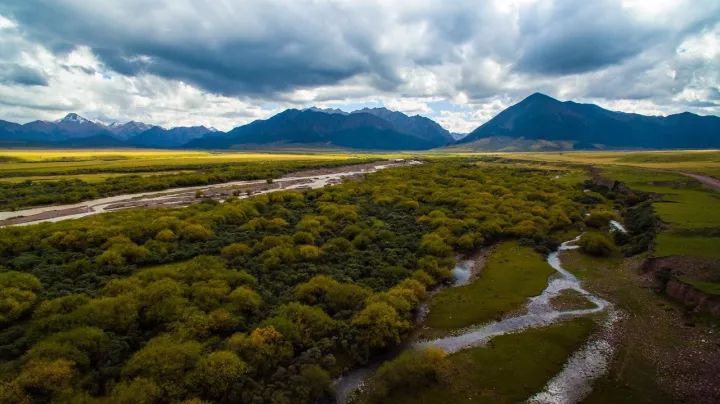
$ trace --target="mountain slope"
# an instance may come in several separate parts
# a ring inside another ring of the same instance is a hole
[[[391,123],[395,129],[402,133],[411,134],[417,137],[434,142],[438,146],[454,142],[454,139],[450,132],[431,119],[419,115],[409,116],[401,112],[389,110],[385,108],[363,108],[352,113],[366,113],[374,115],[383,119]]]
[[[529,140],[557,142],[569,142],[577,149],[608,148],[705,148],[720,147],[720,118],[712,116],[701,116],[685,112],[665,117],[644,115],[611,111],[592,104],[581,104],[570,101],[563,102],[536,92],[522,101],[508,108],[457,142],[457,144],[466,144],[483,139],[498,137]]]
[[[145,123],[133,121],[130,121],[122,124],[115,122],[107,126],[107,129],[112,132],[115,137],[122,139],[128,139],[143,132],[153,128],[153,126]]]
[[[266,120],[258,120],[246,125],[238,127],[225,134],[215,133],[190,142],[185,146],[193,148],[234,148],[250,145],[302,145],[331,146],[364,149],[396,150],[405,149],[428,149],[436,146],[437,142],[399,131],[388,121],[372,114],[363,112],[349,114],[329,113],[315,109],[298,110],[288,109]]]
[[[213,131],[203,126],[183,127],[176,127],[168,130],[155,126],[147,130],[128,138],[126,143],[131,146],[139,147],[160,148],[174,148],[179,147],[189,142]]]

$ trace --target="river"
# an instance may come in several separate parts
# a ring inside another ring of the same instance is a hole
[[[70,204],[38,207],[14,211],[0,212],[0,227],[9,226],[18,226],[80,218],[96,214],[130,208],[169,207],[183,207],[199,201],[199,197],[211,198],[221,201],[232,196],[240,198],[285,190],[311,188],[320,188],[340,182],[344,178],[366,174],[393,167],[421,164],[418,160],[403,160],[401,161],[388,161],[352,166],[345,166],[328,169],[324,169],[322,174],[295,175],[291,174],[271,180],[235,181],[216,184],[175,188],[158,191],[118,195]]]
[[[541,294],[528,300],[525,313],[469,328],[450,336],[428,340],[411,342],[406,349],[437,347],[449,354],[473,347],[484,345],[494,337],[531,328],[547,326],[560,320],[597,313],[611,307],[608,302],[582,288],[580,281],[563,267],[560,258],[560,252],[577,248],[577,238],[562,243],[558,249],[547,256],[547,263],[557,272],[549,278],[548,284]],[[614,352],[614,347],[609,341],[611,330],[621,315],[612,309],[603,326],[609,332],[602,332],[569,358],[564,369],[549,382],[542,391],[529,400],[533,402],[567,403],[580,401],[591,390],[592,382],[607,371],[607,366]],[[337,403],[344,404],[356,389],[362,386],[365,381],[380,364],[376,363],[369,366],[356,369],[336,380],[335,385]],[[595,306],[588,309],[559,311],[551,306],[551,299],[565,290],[576,290]],[[468,283],[468,261],[461,261],[452,271],[456,281],[449,287],[456,287]]]

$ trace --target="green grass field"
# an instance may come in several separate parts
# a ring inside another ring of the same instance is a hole
[[[216,165],[237,163],[305,160],[326,161],[368,157],[368,154],[343,153],[338,152],[326,153],[249,153],[235,152],[217,153],[196,151],[130,150],[0,150],[0,178],[19,177],[23,180],[39,176],[65,176],[75,174],[87,175],[89,171],[98,172],[134,172],[145,167],[149,171],[177,171],[177,166],[189,169]]]
[[[520,309],[529,297],[540,294],[546,285],[548,277],[555,271],[544,260],[542,256],[528,247],[519,246],[517,242],[506,242],[499,245],[488,258],[485,267],[479,277],[469,285],[443,290],[432,298],[425,325],[432,329],[443,330],[455,330],[496,319],[509,312]]]
[[[671,171],[679,171],[710,175],[720,178],[720,151],[714,150],[689,150],[685,151],[649,151],[628,153],[624,152],[556,152],[534,153],[530,152],[514,153],[496,153],[498,155],[514,159],[553,162],[572,163],[584,165],[613,166],[620,166]]]
[[[720,259],[720,237],[696,236],[687,236],[674,234],[666,232],[658,235],[655,247],[655,255],[660,256],[668,256],[679,255],[708,258]]]
[[[516,334],[503,335],[495,338],[485,346],[467,349],[446,357],[448,367],[442,371],[442,383],[427,387],[415,386],[399,394],[392,395],[386,402],[391,403],[515,403],[523,401],[541,390],[548,381],[561,370],[568,357],[584,343],[594,328],[594,321],[589,318],[578,318],[543,328],[532,329]]]

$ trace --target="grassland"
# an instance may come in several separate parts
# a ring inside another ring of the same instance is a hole
[[[392,403],[513,403],[520,402],[541,391],[547,381],[561,370],[569,355],[582,345],[594,328],[594,321],[589,318],[578,318],[543,328],[527,330],[521,333],[500,336],[495,338],[485,346],[467,349],[446,357],[447,368],[443,369],[440,384],[429,386],[415,386],[391,397],[385,402]]]
[[[688,256],[717,259],[720,259],[720,237],[696,236],[684,236],[667,232],[659,234],[656,240],[655,251],[657,256]]]
[[[720,151],[712,150],[700,150],[696,151],[654,151],[632,152],[559,152],[537,153],[497,153],[496,155],[513,159],[550,162],[569,163],[584,165],[611,166],[620,166],[651,169],[657,170],[689,172],[714,176],[720,178]]]
[[[176,171],[180,168],[197,169],[209,166],[238,163],[307,160],[320,161],[343,160],[355,158],[369,158],[367,154],[339,153],[243,153],[239,152],[217,153],[198,151],[136,150],[0,150],[0,178],[17,177],[86,174],[92,172],[138,172],[143,170],[150,171]]]
[[[429,328],[439,330],[454,330],[500,318],[506,313],[520,309],[529,297],[540,294],[546,285],[548,277],[555,271],[544,261],[542,256],[528,247],[521,246],[516,242],[506,242],[501,244],[491,253],[481,274],[474,282],[465,286],[443,290],[433,297],[425,324]]]

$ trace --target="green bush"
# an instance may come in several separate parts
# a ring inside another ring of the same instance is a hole
[[[400,392],[440,382],[440,376],[445,364],[445,352],[438,348],[428,348],[419,350],[406,351],[393,360],[382,365],[371,379],[368,393],[367,402],[383,402],[394,393]]]
[[[586,232],[581,237],[578,244],[583,252],[595,256],[608,256],[612,254],[615,249],[615,245],[610,237],[602,233],[594,232]]]

